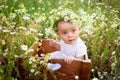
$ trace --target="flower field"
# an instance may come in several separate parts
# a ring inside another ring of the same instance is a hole
[[[19,74],[19,73],[15,67],[15,58],[19,56],[24,57],[28,56],[26,52],[31,45],[36,41],[40,39],[54,39],[59,40],[59,38],[56,33],[56,29],[54,27],[54,23],[60,18],[64,18],[65,20],[69,19],[73,19],[74,23],[79,23],[80,27],[80,36],[81,38],[85,43],[87,47],[88,53],[89,58],[90,58],[92,63],[91,76],[90,75],[91,80],[119,80],[120,78],[120,25],[120,0],[0,0],[0,55],[1,55],[7,58],[7,66],[3,66],[3,62],[2,64],[1,59],[0,57],[0,80],[17,80],[16,77],[20,75]],[[47,78],[44,74],[38,75],[40,74],[39,70],[40,70],[44,67],[45,67],[48,60],[48,56],[46,55],[41,55],[46,58],[45,59],[45,60],[41,62],[42,66],[36,65],[41,60],[39,60],[34,57],[30,57],[29,59],[25,60],[24,66],[27,67],[28,64],[30,73],[29,80],[36,80],[40,79],[47,80]],[[13,69],[16,69],[17,74],[14,78],[13,76]],[[71,18],[65,17],[66,13],[69,13],[73,16],[69,17]],[[33,62],[36,63],[36,64],[32,64]],[[61,16],[63,17],[58,17]],[[42,76],[41,78],[39,77]]]

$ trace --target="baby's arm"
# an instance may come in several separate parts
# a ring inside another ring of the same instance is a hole
[[[51,45],[49,46],[52,46],[56,48],[58,50],[60,50],[60,45],[58,41],[54,40],[50,40],[49,44]]]
[[[81,56],[77,58],[74,59],[76,60],[85,60],[84,54],[83,56]]]
[[[73,60],[80,60],[78,61],[83,60],[85,59],[84,56],[83,56],[76,58],[75,58],[71,56],[68,56],[64,58],[64,60],[67,64],[71,64]]]

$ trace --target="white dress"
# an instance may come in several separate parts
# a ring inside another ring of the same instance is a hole
[[[75,58],[81,57],[81,56],[85,55],[85,58],[88,59],[87,52],[87,48],[83,41],[79,38],[78,38],[74,44],[67,44],[62,40],[60,40],[60,51],[56,51],[51,53],[51,58],[65,58],[67,56],[73,56]]]

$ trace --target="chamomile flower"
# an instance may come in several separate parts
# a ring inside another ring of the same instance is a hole
[[[30,71],[32,73],[36,70],[32,68]]]
[[[75,79],[78,80],[79,78],[78,74],[77,76],[76,74]]]
[[[98,78],[94,78],[91,80],[100,80]]]
[[[21,45],[21,49],[24,51],[26,51],[28,48],[28,46],[26,45]]]

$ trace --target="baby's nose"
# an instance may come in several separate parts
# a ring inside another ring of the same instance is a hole
[[[73,36],[73,35],[70,31],[68,34],[69,37]]]

